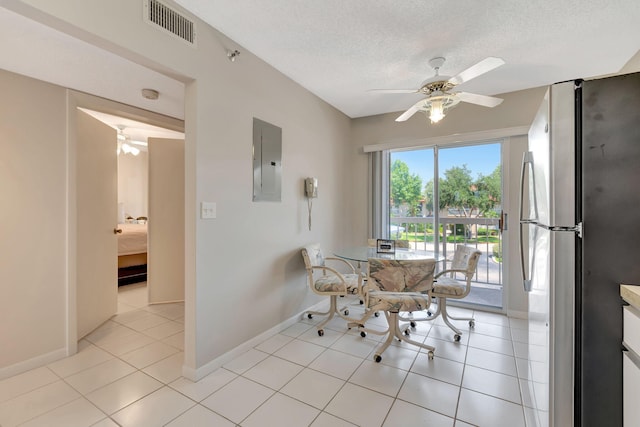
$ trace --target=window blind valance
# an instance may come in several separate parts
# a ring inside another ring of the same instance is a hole
[[[362,150],[366,153],[407,148],[418,148],[447,145],[457,143],[484,141],[524,135],[528,135],[529,126],[514,127],[490,130],[457,134],[419,139],[388,141],[364,146]]]

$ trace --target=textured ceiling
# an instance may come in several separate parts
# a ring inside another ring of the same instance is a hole
[[[488,56],[498,56],[507,61],[505,65],[459,86],[459,90],[487,95],[494,95],[575,78],[586,78],[619,72],[634,55],[640,64],[640,0],[537,0],[328,0],[175,0],[182,6],[237,42],[239,51],[249,50],[316,95],[351,117],[403,111],[421,99],[418,94],[385,94],[366,92],[370,89],[386,88],[417,89],[422,81],[434,75],[428,60],[439,55],[447,58],[440,74],[452,76]],[[0,7],[0,68],[178,118],[184,118],[184,87],[182,83]],[[141,97],[140,88],[151,87],[160,91],[160,100],[150,102]]]
[[[404,110],[420,99],[418,94],[383,94],[366,92],[376,88],[418,89],[421,82],[434,74],[427,61],[439,55],[447,59],[439,74],[452,76],[488,56],[501,57],[507,64],[460,86],[461,91],[492,95],[545,85],[574,78],[586,78],[618,72],[640,48],[640,1],[636,0],[457,0],[175,0],[179,4],[351,118]]]

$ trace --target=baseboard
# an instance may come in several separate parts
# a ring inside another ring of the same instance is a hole
[[[1,380],[20,374],[33,369],[41,367],[61,359],[68,356],[66,348],[61,348],[45,354],[43,354],[38,356],[0,369],[0,380]]]
[[[226,353],[216,358],[202,366],[196,369],[183,365],[182,372],[184,377],[192,381],[198,381],[252,348],[281,331],[299,322],[304,313],[308,311],[322,311],[328,309],[328,301],[325,300],[295,315],[275,326],[255,337],[243,343]]]

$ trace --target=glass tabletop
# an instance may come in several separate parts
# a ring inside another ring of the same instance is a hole
[[[435,259],[439,261],[445,258],[439,255],[437,258],[435,252],[425,251],[417,251],[409,249],[397,248],[394,253],[378,253],[375,247],[360,246],[358,247],[349,247],[334,251],[334,255],[347,260],[361,262],[367,262],[369,258],[398,259]]]

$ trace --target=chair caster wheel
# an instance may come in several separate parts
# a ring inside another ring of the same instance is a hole
[[[381,355],[377,354],[375,354],[374,357],[374,361],[377,363],[379,363],[382,359]]]
[[[429,360],[433,360],[434,358],[434,353],[433,351],[429,351],[428,354],[428,358]]]
[[[429,311],[427,311],[427,314],[430,318],[433,314],[433,313]]]
[[[359,301],[362,306],[364,303],[364,302],[365,301],[361,300]]]
[[[318,334],[320,337],[324,336],[324,330],[320,329],[322,330],[318,330]]]
[[[367,336],[366,332],[362,331],[360,332],[360,336],[364,338],[365,337]]]
[[[375,312],[374,315],[375,317],[379,317],[379,312]]]
[[[344,310],[344,315],[347,316],[349,315],[349,310]]]
[[[308,313],[310,314],[307,314],[308,319],[312,319],[313,318],[312,314]]]
[[[461,335],[459,334],[455,334],[454,337],[454,341],[459,342],[460,342],[461,338]]]
[[[475,325],[475,322],[473,319],[469,321],[469,325],[472,329]]]
[[[416,327],[416,323],[415,321],[411,321],[410,324],[411,327],[414,328]]]
[[[405,336],[409,336],[410,335],[410,331],[407,329],[403,332]]]

